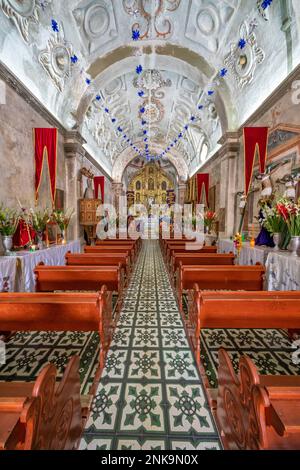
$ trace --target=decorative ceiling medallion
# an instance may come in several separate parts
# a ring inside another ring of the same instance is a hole
[[[152,97],[150,101],[146,99],[143,103],[143,107],[145,108],[144,118],[145,116],[146,121],[150,123],[151,125],[160,122],[164,117],[164,107],[160,101]],[[140,112],[139,116],[140,120],[142,117],[141,113]]]
[[[52,34],[48,41],[47,48],[39,53],[39,61],[59,91],[62,92],[65,86],[65,82],[71,73],[71,57],[73,54],[73,49],[71,45],[65,41],[62,25],[59,33]]]
[[[89,53],[92,53],[117,36],[117,26],[116,26],[113,2],[107,2],[103,0],[90,1],[82,0],[73,12],[73,15],[79,28],[80,35],[85,46]]]
[[[144,96],[150,95],[149,94],[157,99],[162,99],[165,95],[163,91],[159,91],[160,88],[165,87],[171,87],[172,83],[170,79],[164,80],[160,71],[156,70],[147,70],[142,73],[143,74],[138,76],[133,80],[133,84],[135,88],[142,89],[147,94]]]
[[[265,54],[262,48],[257,45],[257,39],[254,32],[250,33],[248,24],[245,20],[240,27],[240,37],[245,39],[246,43],[245,47],[242,50],[234,44],[231,45],[231,52],[225,57],[224,62],[226,66],[231,68],[236,81],[239,87],[242,88],[249,84],[253,81],[256,67],[263,62],[265,58]]]
[[[39,20],[39,11],[42,7],[40,2],[36,0],[0,0],[0,7],[5,15],[14,22],[23,40],[27,43],[29,42],[29,23],[32,22],[37,24]],[[49,4],[52,0],[43,1],[43,8]]]
[[[123,0],[123,6],[126,13],[138,19],[139,20],[132,25],[132,31],[139,30],[140,32],[140,39],[150,39],[150,31],[155,31],[156,38],[161,38],[165,39],[171,37],[173,29],[171,21],[165,16],[169,12],[173,12],[177,10],[182,0]]]

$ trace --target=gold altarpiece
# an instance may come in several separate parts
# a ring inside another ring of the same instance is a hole
[[[127,194],[128,196],[128,205],[137,204],[144,204],[149,210],[153,204],[164,204],[168,203],[168,194],[170,191],[174,191],[174,185],[172,181],[160,167],[154,163],[149,163],[140,171],[134,176],[129,185]]]

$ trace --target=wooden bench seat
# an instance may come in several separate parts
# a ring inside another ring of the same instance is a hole
[[[73,291],[93,291],[100,292],[102,285],[105,285],[109,293],[110,298],[109,301],[112,302],[112,293],[118,293],[117,312],[121,309],[124,292],[125,274],[120,262],[118,266],[46,266],[41,262],[34,270],[36,281],[36,292]]]
[[[56,380],[57,371],[53,364],[46,365],[40,373],[35,383],[0,383],[0,450],[72,450],[78,447],[80,439],[88,413],[88,406],[91,402],[92,396],[80,397],[79,356],[73,356],[69,361],[62,379],[58,384]]]
[[[138,255],[137,247],[133,244],[129,244],[123,245],[117,243],[109,244],[104,243],[102,244],[91,246],[85,246],[84,249],[84,253],[103,253],[107,252],[112,253],[120,253],[125,252],[130,254],[131,260],[133,264],[136,260]]]
[[[201,292],[199,285],[195,284],[192,292],[189,306],[187,328],[191,345],[194,351],[197,364],[200,369],[201,329],[206,328],[284,328],[296,328],[300,326],[300,292],[295,291],[291,292],[269,292],[265,291],[253,292],[217,292],[215,291]]]
[[[165,260],[168,268],[171,267],[172,257],[175,254],[204,254],[217,255],[217,248],[215,247],[210,246],[206,247],[207,246],[200,246],[202,247],[196,249],[196,245],[190,245],[190,248],[184,246],[180,246],[168,245],[167,247]],[[230,263],[228,264],[232,264],[234,263]]]
[[[235,291],[239,290],[252,291],[258,291],[263,290],[265,275],[265,269],[262,265],[250,266],[193,266],[187,265],[184,266],[180,264],[176,276],[176,292],[178,297],[178,301],[181,312],[182,310],[182,297],[183,291],[192,291],[196,288],[199,290],[226,290]]]
[[[125,280],[125,285],[127,286],[131,275],[132,269],[131,262],[129,256],[124,253],[95,253],[75,254],[68,252],[65,257],[66,261],[66,265],[71,266],[117,266],[121,265],[125,272],[126,279]]]
[[[300,441],[300,376],[263,376],[259,374],[251,359],[246,356],[241,356],[239,364],[239,374],[235,374],[229,355],[222,348],[219,353],[218,384],[219,382],[216,417],[224,447],[231,450],[298,450]]]
[[[235,255],[231,253],[227,254],[223,254],[211,253],[203,251],[199,252],[177,252],[172,250],[170,254],[170,272],[171,280],[174,281],[174,277],[177,277],[178,273],[176,272],[183,266],[203,266],[207,265],[224,266],[233,266],[235,261]]]
[[[125,254],[130,260],[132,266],[135,261],[135,253],[133,248],[130,248],[123,245],[119,245],[117,246],[103,246],[105,247],[100,246],[96,248],[87,246],[84,249],[84,254],[94,254],[98,255],[105,254]],[[89,251],[90,249],[91,248],[91,251]]]
[[[0,293],[0,309],[1,327],[6,331],[98,331],[100,338],[99,366],[97,372],[96,379],[101,375],[104,365],[107,352],[111,341],[114,325],[112,318],[112,310],[108,298],[107,290],[104,285],[99,293],[94,293]]]

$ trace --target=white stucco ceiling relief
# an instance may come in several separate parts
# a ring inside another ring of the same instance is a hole
[[[287,0],[284,14],[279,0],[266,9],[262,9],[262,0],[69,0],[65,2],[58,0],[0,0],[0,60],[67,129],[77,129],[85,139],[92,155],[110,174],[119,177],[130,160],[137,158],[130,142],[144,150],[140,108],[144,107],[150,149],[163,152],[172,143],[171,149],[167,156],[171,160],[178,160],[176,168],[186,176],[198,170],[217,150],[219,141],[224,132],[238,129],[288,75],[290,64],[294,67],[300,63],[299,10],[297,0]],[[290,19],[292,43],[291,57],[287,60],[287,37],[285,31],[287,15]],[[175,145],[174,141],[188,122],[188,127]],[[135,74],[136,65],[143,65],[143,74]],[[130,141],[123,139],[117,127],[121,128]],[[213,97],[206,94],[210,86],[215,90]],[[240,39],[246,40],[243,48],[237,47]],[[133,41],[133,31],[138,32],[139,40]],[[221,68],[227,69],[224,78],[219,75]],[[197,111],[200,103],[204,109]],[[144,96],[137,96],[142,89]],[[196,120],[190,121],[191,116],[196,116]],[[109,114],[103,110],[109,107]]]

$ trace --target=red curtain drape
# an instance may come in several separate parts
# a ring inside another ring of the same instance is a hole
[[[41,181],[41,177],[42,173],[43,163],[45,155],[47,159],[50,178],[50,185],[52,200],[53,205],[55,201],[56,183],[57,152],[58,130],[55,128],[35,128],[34,131],[35,162],[35,181],[36,201],[38,198],[38,193]]]
[[[98,198],[102,200],[103,203],[104,199],[104,195],[105,181],[105,177],[103,176],[96,176],[98,177],[94,177],[94,183],[95,195],[95,199],[99,199]],[[100,192],[99,190],[100,188]]]
[[[265,172],[267,153],[269,127],[244,127],[244,147],[245,169],[245,194],[248,195],[252,178],[256,152],[257,148],[259,153],[259,158],[260,172],[263,173]]]
[[[203,185],[203,183],[205,187],[206,201],[208,207],[209,205],[209,174],[207,173],[198,173],[197,176],[197,185],[198,199],[198,203],[202,202],[201,201],[201,198]]]

